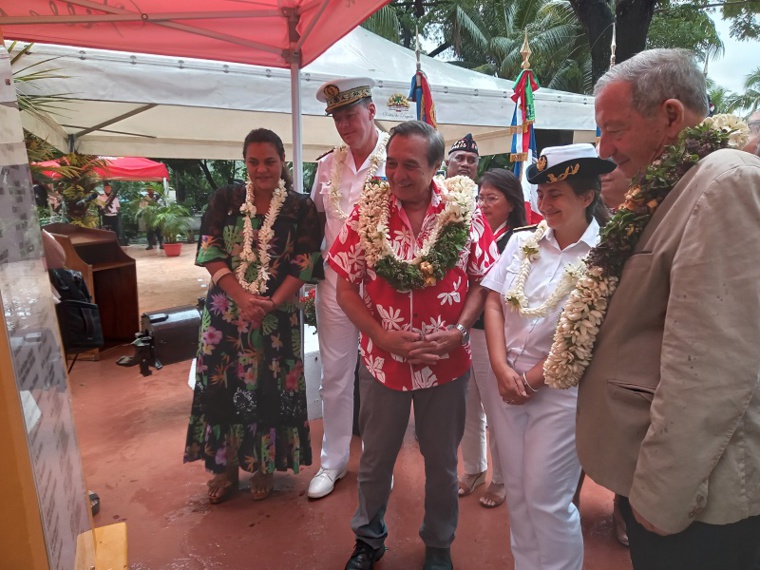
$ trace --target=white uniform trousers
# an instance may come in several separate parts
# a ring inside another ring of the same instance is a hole
[[[494,379],[490,373],[490,367],[484,330],[472,328],[470,332],[470,342],[472,354],[472,366],[467,398],[465,432],[462,440],[461,447],[465,473],[473,475],[486,471],[488,467],[486,430],[489,423],[483,405],[484,398],[487,393],[486,383]],[[491,482],[497,484],[503,483],[499,453],[496,438],[491,431],[488,436],[488,445],[490,449],[492,462],[492,469]]]
[[[544,387],[522,406],[507,405],[500,397],[495,377],[491,371],[487,395],[484,400],[492,432],[498,442],[509,512],[511,535],[511,548],[515,561],[515,570],[583,570],[583,541],[579,513],[572,501],[581,470],[575,447],[575,425],[577,388],[562,390]]]
[[[336,300],[337,273],[325,266],[325,279],[318,283],[316,301],[319,346],[322,369],[320,392],[322,403],[324,433],[322,443],[321,468],[342,470],[348,463],[353,428],[354,384],[359,342],[359,331],[341,309]]]

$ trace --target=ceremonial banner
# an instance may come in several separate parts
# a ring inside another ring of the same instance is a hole
[[[526,207],[526,216],[528,223],[536,223],[542,219],[537,212],[534,187],[526,181],[524,174],[525,168],[535,160],[537,154],[534,129],[535,111],[533,92],[540,87],[531,69],[523,69],[514,84],[512,99],[516,103],[509,132],[512,136],[512,143],[510,151],[510,161],[515,163],[514,172],[520,181],[523,188]]]
[[[412,79],[409,97],[410,101],[416,102],[417,116],[417,120],[422,121],[437,129],[437,125],[435,111],[435,106],[432,97],[431,90],[424,72],[418,70]]]

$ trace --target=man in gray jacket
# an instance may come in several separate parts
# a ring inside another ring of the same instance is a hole
[[[760,223],[760,158],[739,150],[722,149],[711,153],[685,172],[653,214],[625,266],[595,343],[593,358],[581,382],[578,401],[577,448],[583,469],[594,480],[622,496],[635,570],[735,570],[752,568],[760,543],[760,303],[760,250],[757,246]],[[682,130],[699,124],[708,115],[704,78],[689,52],[681,50],[649,50],[615,66],[600,79],[595,88],[596,118],[601,129],[600,156],[612,158],[633,181],[661,156],[665,146],[676,142]]]

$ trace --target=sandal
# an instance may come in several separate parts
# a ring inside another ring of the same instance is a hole
[[[485,493],[480,497],[479,502],[482,507],[487,508],[494,508],[499,506],[505,502],[506,498],[506,493],[504,485],[491,482]]]
[[[259,501],[264,500],[270,496],[273,489],[273,473],[262,473],[258,470],[253,476],[251,482],[251,494],[254,500]]]
[[[210,504],[219,504],[225,501],[234,491],[233,482],[227,479],[226,475],[218,475],[207,482],[208,490],[208,499]]]
[[[475,489],[477,487],[485,483],[486,473],[485,471],[478,474],[469,474],[465,473],[463,477],[458,482],[458,494],[460,498],[471,494]]]

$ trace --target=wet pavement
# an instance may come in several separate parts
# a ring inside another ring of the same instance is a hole
[[[303,468],[299,474],[275,474],[275,492],[266,501],[254,502],[248,493],[250,475],[241,475],[241,491],[222,504],[210,506],[206,498],[206,481],[210,478],[200,463],[182,464],[182,457],[192,393],[187,383],[190,362],[169,365],[145,379],[136,368],[116,367],[115,359],[132,351],[124,346],[105,352],[99,362],[77,362],[70,376],[77,431],[87,485],[101,496],[101,511],[94,519],[97,526],[127,521],[130,569],[135,570],[301,570],[342,570],[354,544],[349,522],[356,507],[356,475],[361,448],[360,439],[354,438],[348,474],[329,497],[311,502],[304,495],[318,464]],[[395,483],[386,517],[389,529],[388,552],[376,566],[378,570],[421,569],[425,549],[417,534],[423,516],[424,470],[411,421],[395,470]],[[124,250],[137,260],[141,312],[194,303],[196,298],[205,294],[206,271],[193,265],[195,247],[186,245],[180,258],[166,258],[160,250],[145,251],[143,246],[130,246]],[[486,487],[461,500],[459,528],[451,552],[457,570],[514,568],[509,549],[508,514],[506,506],[488,510],[481,507],[477,499]],[[628,550],[617,543],[612,530],[612,494],[587,480],[584,486],[581,507],[586,552],[584,570],[630,570]],[[321,420],[311,422],[313,454],[317,461],[322,433]]]

